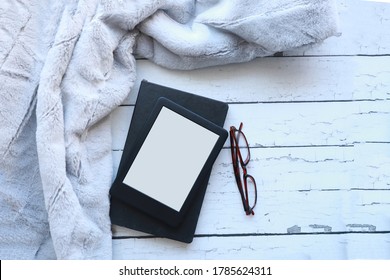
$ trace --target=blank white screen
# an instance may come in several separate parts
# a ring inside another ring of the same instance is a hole
[[[160,112],[137,155],[126,176],[123,182],[127,185],[166,205],[179,212],[193,185],[218,139],[218,135],[169,109],[163,106]]]

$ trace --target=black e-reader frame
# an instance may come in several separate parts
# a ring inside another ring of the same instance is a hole
[[[118,173],[110,192],[112,196],[174,227],[178,226],[183,219],[197,191],[198,186],[202,183],[214,163],[228,136],[227,131],[202,117],[177,104],[166,98],[160,97],[157,102],[150,116],[138,137],[131,152],[125,162],[122,169]]]

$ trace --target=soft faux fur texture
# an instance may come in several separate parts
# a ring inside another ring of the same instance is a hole
[[[144,57],[166,67],[178,69],[191,69],[221,64],[241,62],[302,46],[317,43],[336,33],[336,13],[333,0],[197,0],[2,0],[0,4],[0,238],[0,259],[108,259],[112,258],[112,247],[108,194],[112,178],[110,114],[125,99],[133,85],[136,73],[135,57]]]

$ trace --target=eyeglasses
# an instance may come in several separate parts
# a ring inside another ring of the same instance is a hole
[[[242,130],[243,123],[240,123],[239,129],[233,126],[230,127],[230,143],[232,160],[235,178],[241,197],[243,205],[246,215],[255,215],[253,210],[256,205],[257,199],[257,191],[256,182],[253,176],[249,175],[246,167],[250,160],[250,151],[248,142],[245,135]],[[240,140],[242,140],[243,145],[244,146],[240,147]],[[248,192],[248,188],[252,187],[252,192]],[[250,199],[249,194],[255,197]],[[242,178],[241,175],[241,168],[242,170]]]

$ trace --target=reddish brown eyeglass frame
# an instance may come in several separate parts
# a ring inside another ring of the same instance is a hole
[[[231,154],[233,166],[234,173],[237,185],[239,190],[243,205],[246,215],[254,215],[253,209],[255,208],[257,201],[257,189],[256,182],[253,176],[249,175],[247,172],[247,166],[250,160],[250,150],[248,142],[246,137],[242,130],[243,123],[241,122],[238,130],[235,126],[230,126],[230,140]],[[254,199],[253,206],[249,204],[248,180],[250,180],[254,188],[254,193],[255,197]],[[241,148],[246,150],[246,157],[245,160],[242,156]],[[240,148],[240,140],[242,140],[243,144]],[[243,174],[241,175],[241,169]]]

